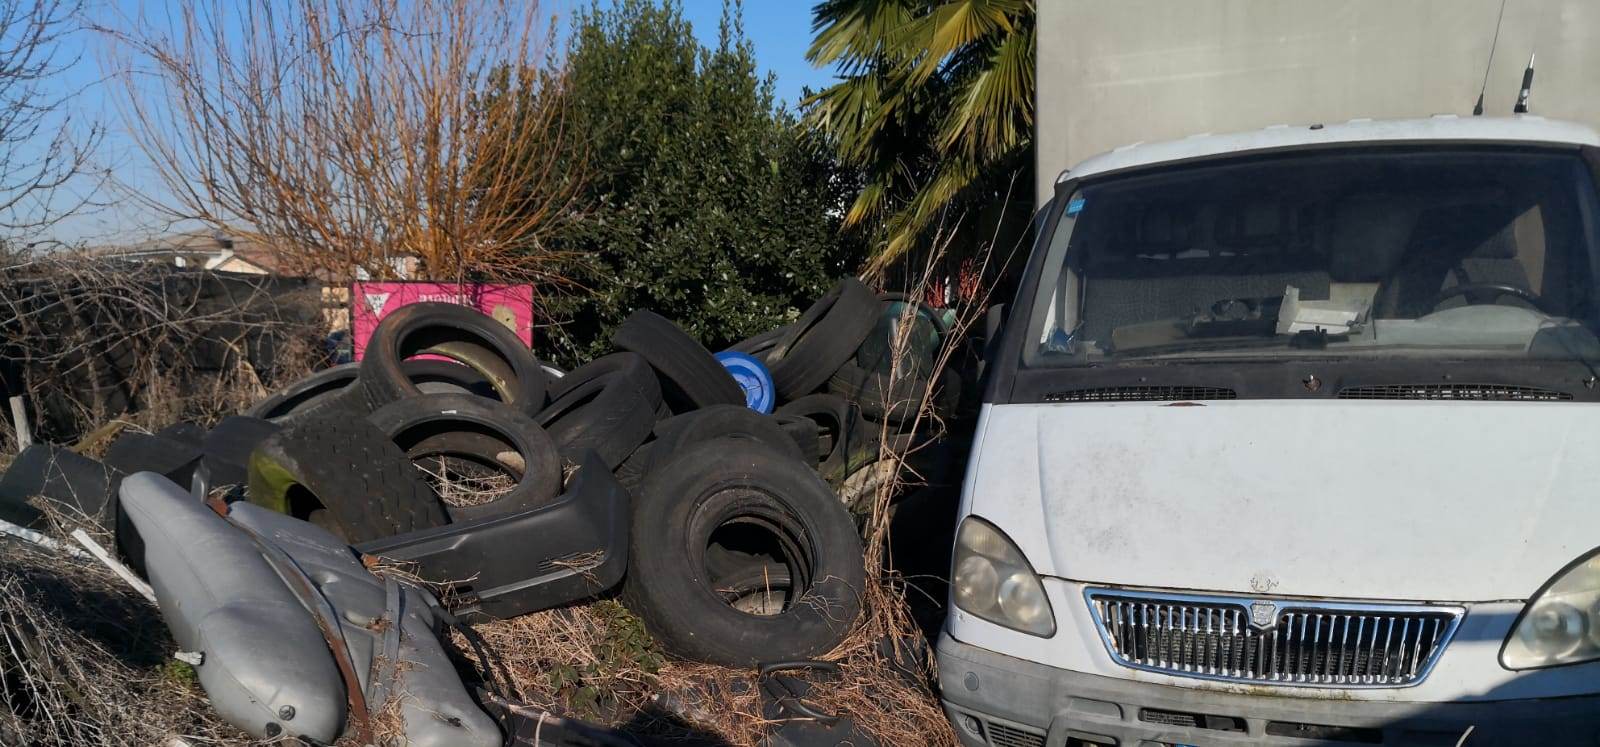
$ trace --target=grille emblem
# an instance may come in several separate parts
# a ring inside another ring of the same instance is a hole
[[[1250,621],[1253,627],[1261,629],[1267,629],[1275,626],[1277,606],[1274,602],[1265,600],[1257,600],[1250,603]]]

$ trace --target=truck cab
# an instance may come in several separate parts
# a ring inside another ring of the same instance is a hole
[[[1583,126],[1530,116],[1442,118],[1305,125],[1132,146],[1091,158],[1062,174],[990,361],[985,398],[961,497],[948,617],[937,648],[944,708],[966,746],[1313,744],[1596,744],[1600,737],[1600,160],[1600,135]]]

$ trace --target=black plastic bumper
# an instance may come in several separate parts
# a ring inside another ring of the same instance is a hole
[[[451,611],[466,622],[508,618],[573,602],[605,591],[620,582],[627,566],[629,496],[594,453],[589,452],[567,485],[567,490],[552,503],[526,511],[448,525],[375,540],[355,547],[362,553],[416,564],[416,572],[429,581],[453,583],[456,594]]]

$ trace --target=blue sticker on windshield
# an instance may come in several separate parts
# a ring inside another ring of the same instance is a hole
[[[1081,197],[1070,200],[1066,208],[1066,216],[1075,216],[1082,211],[1086,199]]]

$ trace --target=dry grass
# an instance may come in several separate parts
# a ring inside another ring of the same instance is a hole
[[[75,747],[92,747],[137,744],[162,745],[177,737],[192,745],[251,744],[251,738],[224,723],[210,708],[189,667],[167,657],[176,648],[154,608],[107,569],[91,561],[72,560],[17,541],[0,539],[0,744]]]
[[[658,654],[636,617],[613,600],[583,606],[553,610],[477,626],[475,630],[497,659],[491,665],[509,679],[514,693],[535,707],[625,728],[640,735],[719,741],[734,745],[757,745],[772,723],[762,715],[762,700],[754,670],[666,659]],[[807,702],[820,710],[850,717],[882,745],[954,745],[939,704],[922,682],[931,673],[925,660],[911,666],[922,670],[907,673],[878,646],[885,628],[911,625],[897,596],[887,587],[867,589],[868,624],[825,658],[840,664],[839,676],[822,676]],[[457,648],[471,650],[457,633]],[[916,661],[917,652],[908,652],[907,660]]]
[[[458,460],[440,458],[436,460],[414,462],[443,502],[448,506],[465,507],[481,505],[497,499],[518,486],[518,479],[505,471]]]

